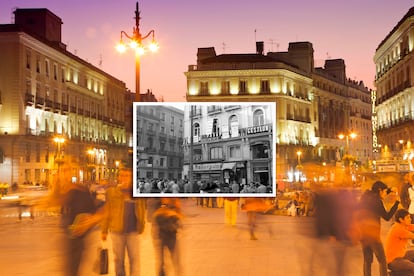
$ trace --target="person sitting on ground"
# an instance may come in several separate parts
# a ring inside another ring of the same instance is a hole
[[[299,193],[296,192],[293,197],[288,203],[285,208],[287,209],[287,212],[288,216],[294,216],[298,215],[299,201]]]
[[[414,224],[411,224],[411,220],[410,213],[405,209],[399,209],[395,215],[395,223],[390,229],[387,236],[385,244],[385,250],[388,267],[392,271],[404,273],[403,275],[409,276],[410,275],[414,275],[414,250],[407,250],[409,240],[414,239],[414,233],[411,232],[414,231]]]

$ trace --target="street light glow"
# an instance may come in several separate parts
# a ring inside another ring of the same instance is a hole
[[[65,138],[61,137],[56,137],[53,139],[55,143],[61,144],[65,142]]]
[[[116,48],[119,53],[124,53],[126,50],[127,49],[124,43],[122,41],[116,45]]]
[[[124,36],[130,40],[129,45],[131,49],[135,50],[135,79],[136,85],[135,90],[135,101],[138,102],[140,101],[140,56],[145,53],[145,47],[142,42],[147,38],[151,36],[152,40],[148,47],[151,52],[157,52],[158,46],[155,40],[155,30],[151,30],[145,35],[141,35],[139,25],[141,19],[140,14],[138,2],[136,2],[135,19],[135,25],[133,29],[132,35],[128,35],[125,31],[121,31],[121,35],[120,42],[117,47],[118,52],[123,53],[125,52],[127,48],[123,41]]]

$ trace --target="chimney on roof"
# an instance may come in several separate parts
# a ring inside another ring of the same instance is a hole
[[[324,67],[326,72],[332,76],[336,78],[342,83],[344,83],[346,79],[346,68],[345,63],[343,59],[331,59],[329,60],[325,60],[325,64]]]
[[[215,48],[213,47],[207,47],[205,48],[198,48],[197,57],[197,64],[200,64],[201,61],[208,58],[215,57],[216,55]]]
[[[264,49],[264,42],[262,41],[257,41],[256,44],[256,53],[262,55],[263,55]]]
[[[313,72],[314,68],[314,55],[313,57],[314,52],[313,48],[312,43],[306,41],[304,42],[293,42],[289,43],[288,51],[290,59],[291,62],[298,67],[306,72],[310,73]]]

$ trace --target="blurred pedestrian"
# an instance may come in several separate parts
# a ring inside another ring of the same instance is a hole
[[[411,173],[406,173],[404,176],[400,191],[400,200],[401,204],[404,209],[408,210],[411,202],[409,192],[409,188],[412,188],[412,186],[409,180],[410,174]]]
[[[116,276],[125,276],[125,251],[127,251],[129,260],[130,276],[137,276],[140,274],[139,259],[139,235],[143,233],[145,225],[145,214],[146,204],[144,198],[132,198],[132,170],[125,168],[120,169],[118,185],[108,189],[106,195],[105,216],[102,223],[102,240],[106,241],[109,230],[111,234],[113,253],[114,255],[115,269]]]
[[[414,250],[407,250],[408,242],[410,239],[414,239],[414,224],[411,224],[411,218],[409,212],[405,209],[399,209],[395,215],[395,219],[396,223],[392,226],[387,235],[385,246],[385,250],[387,258],[387,262],[388,266],[393,272],[397,272],[401,275],[410,276],[414,275]]]
[[[238,209],[239,205],[239,198],[237,197],[225,197],[224,200],[224,206],[225,220],[225,224],[228,225],[234,226],[236,225]]]
[[[71,164],[64,164],[61,168],[51,197],[49,201],[50,204],[60,204],[62,209],[62,224],[67,235],[65,247],[66,251],[65,255],[66,259],[65,275],[70,276],[87,275],[91,275],[93,270],[93,262],[88,262],[84,261],[95,257],[96,252],[93,244],[98,238],[98,234],[96,226],[102,219],[102,209],[98,209],[96,202],[87,186],[83,184],[73,180],[71,170]]]
[[[363,266],[364,276],[371,276],[373,257],[375,255],[379,264],[379,268],[380,276],[388,276],[386,259],[383,245],[380,237],[381,227],[381,218],[387,221],[390,220],[397,210],[399,202],[397,199],[397,195],[394,191],[389,199],[393,202],[391,209],[387,211],[384,205],[383,201],[392,191],[387,185],[380,181],[376,181],[372,186],[370,190],[368,190],[361,196],[357,218],[358,220],[364,261]]]
[[[355,212],[357,205],[356,197],[351,191],[343,189],[344,190],[321,190],[316,193],[315,198],[315,233],[316,241],[315,245],[312,249],[312,256],[311,260],[315,263],[315,257],[320,255],[320,259],[324,264],[324,268],[325,272],[319,271],[321,275],[328,275],[345,276],[346,266],[345,268],[346,253],[349,246],[355,244],[358,238],[355,223]],[[315,271],[309,269],[309,275],[315,275]]]
[[[182,228],[182,215],[179,200],[175,198],[163,198],[161,207],[156,210],[153,215],[154,229],[154,237],[158,239],[158,243],[156,243],[156,258],[158,258],[159,266],[155,274],[161,276],[166,276],[165,261],[165,248],[169,251],[174,269],[174,275],[178,276],[181,272],[180,256],[177,239],[177,234],[180,228]]]
[[[247,219],[250,237],[251,240],[257,240],[257,238],[255,234],[255,231],[257,227],[257,215],[258,213],[262,213],[269,209],[270,206],[267,205],[264,199],[255,197],[251,197],[249,198],[244,198],[244,202],[242,205],[242,210],[245,210],[247,214]],[[270,227],[269,229],[269,233],[273,232],[272,231]]]
[[[408,210],[411,216],[412,222],[414,222],[414,173],[410,172],[408,175],[407,179],[409,186],[407,190],[408,190],[409,203]]]

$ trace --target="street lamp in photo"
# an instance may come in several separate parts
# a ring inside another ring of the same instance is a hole
[[[121,31],[121,36],[120,41],[116,47],[117,51],[121,53],[125,52],[129,48],[135,51],[135,79],[136,83],[135,92],[136,93],[135,97],[135,101],[138,102],[140,101],[140,56],[143,55],[148,48],[152,52],[156,52],[158,49],[158,45],[154,38],[155,30],[150,30],[147,34],[143,36],[140,32],[139,26],[140,20],[140,14],[138,2],[136,2],[135,21],[135,26],[133,27],[133,31],[132,35],[128,35],[125,31]],[[143,40],[149,37],[153,38],[148,46],[143,46]],[[124,41],[124,37],[129,38],[129,42],[127,45]]]

